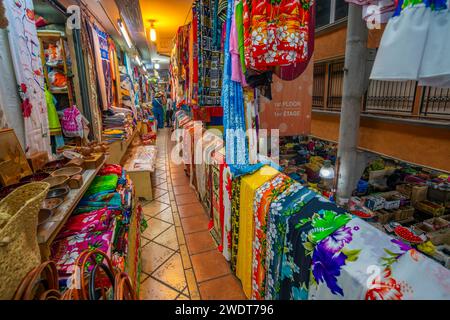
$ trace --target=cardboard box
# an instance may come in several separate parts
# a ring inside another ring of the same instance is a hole
[[[372,211],[376,211],[384,208],[385,199],[383,197],[377,196],[369,196],[365,198],[365,206],[372,210]]]

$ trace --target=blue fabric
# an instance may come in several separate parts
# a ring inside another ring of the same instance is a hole
[[[240,83],[231,80],[231,73],[232,69],[231,60],[231,55],[229,50],[230,44],[230,38],[231,22],[234,11],[234,1],[228,1],[226,28],[226,34],[224,52],[224,67],[222,91],[221,99],[224,110],[224,114],[223,121],[225,137],[226,163],[230,165],[244,165],[249,163],[249,159],[246,135],[245,134],[246,129],[244,105],[243,89]]]
[[[248,175],[252,174],[257,171],[265,165],[262,163],[258,163],[256,164],[238,165],[232,164],[228,164],[230,170],[233,178],[236,178],[244,175]]]
[[[154,98],[152,102],[153,108],[153,113],[157,121],[158,128],[160,129],[164,128],[164,111],[163,107],[161,103],[158,99]]]

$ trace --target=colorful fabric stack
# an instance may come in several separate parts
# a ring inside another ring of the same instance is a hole
[[[57,236],[51,250],[52,258],[56,263],[63,287],[67,286],[73,273],[74,264],[80,253],[86,250],[93,250],[97,249],[106,253],[111,257],[114,265],[124,271],[126,258],[128,253],[129,233],[131,220],[133,212],[133,186],[122,167],[117,165],[106,165],[101,169],[70,218]]]

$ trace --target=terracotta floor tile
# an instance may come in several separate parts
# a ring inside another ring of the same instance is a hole
[[[230,269],[228,264],[221,253],[215,250],[210,251],[191,256],[191,260],[196,278],[199,283],[229,274],[230,273]]]
[[[216,249],[216,246],[209,231],[204,231],[186,235],[185,237],[186,239],[186,243],[190,254],[192,255],[207,251],[213,250]]]
[[[183,172],[185,171],[178,171],[174,172],[171,172],[171,179],[174,180],[179,180],[186,179],[187,177],[185,173]]]
[[[189,178],[185,177],[187,178],[173,179],[172,180],[172,184],[174,187],[177,186],[189,186]]]
[[[147,217],[151,217],[156,215],[166,209],[169,208],[169,205],[158,201],[153,201],[143,207],[143,212]]]
[[[182,294],[180,294],[180,296],[175,300],[191,300],[189,298]]]
[[[155,200],[163,203],[170,204],[169,194],[166,191],[166,194],[164,194],[158,197],[155,196]]]
[[[174,222],[172,211],[170,207],[169,207],[158,214],[154,216],[156,218],[164,221],[168,223],[173,224]]]
[[[201,296],[202,300],[246,300],[246,296],[243,292],[240,282],[236,277],[230,274],[224,277],[203,282],[204,283],[199,284],[199,289]]]
[[[175,289],[181,292],[187,285],[181,258],[181,256],[177,253],[166,262],[159,268],[154,272],[152,276],[157,279]]]
[[[168,193],[168,191],[166,190],[160,189],[156,187],[151,191],[153,191],[153,195],[155,199],[158,197],[159,197]]]
[[[179,294],[178,292],[170,288],[156,280],[150,277],[144,281],[140,286],[140,300],[174,300]]]
[[[195,216],[201,215],[206,216],[205,211],[203,207],[200,203],[193,203],[195,204],[182,205],[178,206],[178,208],[179,214],[181,218],[185,218]]]
[[[183,195],[176,195],[176,201],[178,205],[183,205],[199,203],[199,201],[196,194],[194,195],[190,194],[187,194]]]
[[[161,266],[163,262],[167,260],[167,259],[175,252],[171,250],[154,242],[150,242],[150,243],[142,248],[142,271],[148,274],[152,273]]]
[[[144,232],[143,231],[143,236],[149,240],[153,240],[153,239],[164,231],[168,229],[171,225],[169,223],[156,219],[152,218],[148,220],[148,226]]]
[[[173,189],[173,191],[175,195],[179,195],[190,194],[195,195],[195,191],[189,186],[174,186]]]
[[[175,226],[172,226],[155,238],[152,240],[155,242],[161,244],[174,250],[178,250],[179,248],[177,237],[176,233]]]
[[[181,219],[181,224],[182,224],[185,235],[188,234],[201,231],[207,231],[208,229],[208,225],[209,221],[206,215],[196,215],[198,216],[194,216]]]

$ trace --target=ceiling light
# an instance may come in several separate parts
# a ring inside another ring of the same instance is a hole
[[[119,18],[118,23],[118,25],[123,36],[129,48],[131,49],[133,45],[132,46],[132,42],[126,29],[125,26]]]
[[[142,64],[142,63],[138,55],[137,57],[136,55],[135,60],[138,64],[140,67]]]
[[[154,67],[156,70],[160,69],[160,67],[159,63],[154,63]]]
[[[148,20],[149,23],[150,21],[150,26],[147,31],[149,39],[152,42],[156,42],[157,38],[156,29],[154,28],[154,24],[155,20]]]

